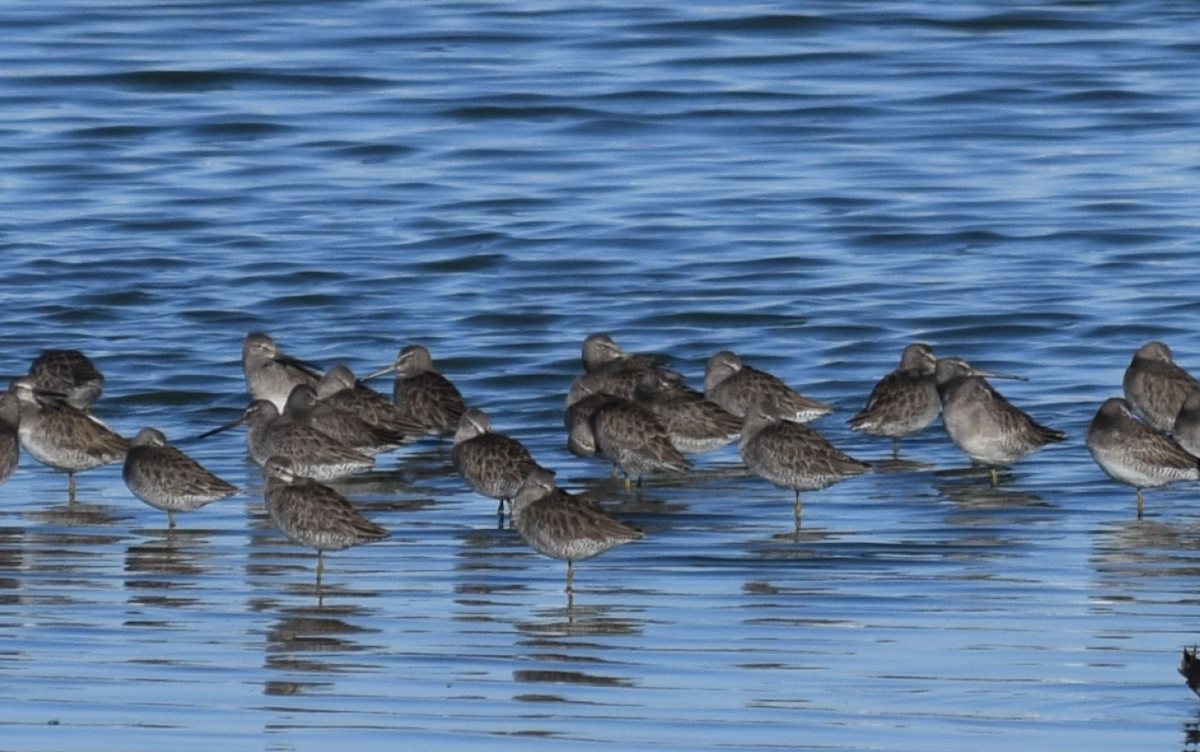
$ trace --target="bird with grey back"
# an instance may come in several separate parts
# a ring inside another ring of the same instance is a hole
[[[285,456],[291,460],[295,474],[319,480],[331,480],[370,469],[374,464],[374,458],[360,453],[312,427],[278,412],[273,403],[267,400],[254,400],[236,420],[204,433],[198,438],[205,438],[241,425],[247,425],[246,443],[248,451],[255,462],[262,465],[272,456]]]
[[[633,399],[638,384],[645,372],[653,372],[662,380],[680,383],[683,379],[681,375],[660,365],[652,357],[628,352],[620,348],[607,333],[594,333],[585,339],[582,346],[582,361],[585,373],[591,376],[598,390],[625,399]]]
[[[273,339],[265,333],[253,332],[246,335],[243,342],[242,363],[247,391],[252,401],[264,399],[273,403],[278,411],[283,411],[288,397],[295,385],[306,384],[315,388],[319,381],[315,366],[281,352]]]
[[[1013,405],[987,382],[985,377],[1019,379],[1019,377],[978,370],[959,357],[938,359],[936,370],[937,390],[942,403],[943,423],[951,441],[973,461],[988,467],[993,486],[998,482],[997,468],[1006,467],[1036,452],[1048,444],[1065,441],[1065,434],[1037,423],[1026,413]]]
[[[742,420],[706,397],[700,392],[676,380],[664,377],[656,370],[648,369],[642,373],[634,393],[634,400],[649,409],[667,431],[674,446],[685,454],[698,454],[711,452],[737,441],[741,435]]]
[[[1183,480],[1200,480],[1200,459],[1186,451],[1173,437],[1138,420],[1126,400],[1114,397],[1106,400],[1092,419],[1086,434],[1086,444],[1097,465],[1114,480],[1136,487],[1137,519],[1143,518],[1143,489],[1160,487],[1172,482]]]
[[[568,561],[566,592],[573,593],[574,563],[593,557],[619,545],[643,538],[644,532],[614,518],[598,505],[557,487],[553,472],[539,467],[530,472],[513,498],[512,509],[512,524],[522,539],[542,555]]]
[[[799,528],[802,507],[801,492],[822,490],[838,482],[863,474],[871,469],[871,464],[853,458],[838,449],[822,435],[807,425],[782,418],[778,407],[766,400],[750,406],[745,416],[739,448],[742,459],[751,472],[775,485],[795,492],[794,517]]]
[[[101,395],[105,380],[91,359],[77,350],[61,349],[45,350],[34,360],[27,374],[34,379],[34,388],[40,391],[61,394],[66,402],[77,409],[87,411]]]
[[[1185,399],[1174,422],[1173,436],[1186,451],[1195,456],[1200,457],[1200,389],[1195,389]]]
[[[323,568],[323,553],[381,540],[389,536],[389,531],[363,517],[346,498],[333,489],[307,477],[301,476],[292,460],[282,456],[271,456],[264,463],[264,500],[267,512],[275,527],[294,543],[316,549],[318,553],[316,576],[316,588],[320,591]]]
[[[763,402],[771,402],[782,419],[803,423],[811,422],[834,411],[833,406],[801,395],[773,374],[745,365],[740,357],[731,351],[720,351],[711,356],[706,365],[703,395],[739,418],[744,418],[751,406]]]
[[[892,440],[893,457],[898,457],[900,439],[919,433],[933,423],[941,412],[941,405],[936,386],[936,358],[931,347],[923,343],[912,343],[905,347],[898,367],[883,377],[874,387],[865,406],[848,421],[852,430]]]
[[[440,438],[454,433],[467,406],[460,392],[450,380],[436,370],[429,350],[422,345],[409,345],[400,350],[394,363],[365,377],[364,382],[393,371],[396,375],[393,386],[393,401],[401,411],[424,427],[426,434]]]
[[[74,502],[76,473],[123,461],[129,446],[129,442],[91,414],[67,403],[61,395],[51,395],[35,388],[33,377],[23,376],[14,380],[9,387],[19,403],[18,439],[22,448],[37,461],[53,468],[67,472],[69,476],[68,493],[69,501]]]
[[[216,476],[183,451],[169,444],[164,434],[154,428],[144,427],[132,440],[124,461],[123,478],[130,491],[147,505],[167,513],[169,529],[175,527],[174,512],[191,512],[213,502],[230,497],[239,491],[236,487]]]
[[[1200,382],[1175,363],[1170,349],[1165,343],[1152,341],[1140,347],[1135,353],[1123,376],[1123,388],[1125,396],[1134,413],[1142,418],[1151,426],[1161,431],[1172,431],[1175,420],[1188,394],[1200,387]]]
[[[405,437],[404,443],[414,443],[427,433],[425,426],[399,409],[391,398],[370,388],[357,379],[349,368],[343,365],[336,365],[323,374],[317,386],[317,397],[322,402],[353,413],[363,420],[382,429],[401,434]]]
[[[691,463],[674,445],[668,432],[649,409],[635,402],[614,396],[610,396],[590,414],[578,413],[568,435],[568,447],[579,456],[598,454],[608,459],[625,474],[625,492],[631,492],[631,478],[637,478],[637,488],[641,491],[643,475],[660,472],[680,473],[690,469]]]
[[[316,389],[308,385],[301,384],[294,387],[285,405],[284,415],[309,426],[329,436],[339,443],[368,456],[373,456],[399,448],[409,439],[405,434],[380,428],[359,418],[357,414],[318,400]]]
[[[503,515],[506,501],[511,508],[511,501],[530,472],[541,467],[534,459],[529,450],[518,440],[492,430],[490,419],[481,409],[468,409],[460,420],[451,452],[451,461],[463,481],[475,492],[499,501],[498,514]]]

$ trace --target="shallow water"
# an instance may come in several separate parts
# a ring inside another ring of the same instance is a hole
[[[45,347],[77,347],[92,356],[109,380],[96,412],[126,436],[152,424],[245,493],[179,519],[178,530],[130,495],[114,466],[81,474],[77,504],[67,505],[66,479],[27,458],[0,491],[0,748],[28,750],[154,750],[212,740],[228,749],[327,749],[332,743],[579,748],[1010,749],[1015,744],[1115,750],[1192,747],[1200,736],[1197,701],[1175,673],[1181,647],[1195,643],[1200,514],[1195,484],[1148,492],[1146,519],[1135,520],[1133,491],[1107,480],[1082,444],[1087,424],[1141,343],[1162,338],[1186,368],[1200,370],[1200,343],[1194,334],[1200,106],[1195,85],[1200,16],[1189,4],[756,4],[742,7],[467,3],[14,3],[3,7],[0,155],[3,372],[15,377]],[[289,353],[367,374],[417,341],[499,429],[523,440],[569,489],[588,493],[648,535],[579,566],[569,608],[562,563],[540,557],[496,521],[493,502],[467,491],[434,441],[401,452],[341,488],[393,537],[328,556],[323,597],[314,592],[315,557],[272,530],[261,505],[261,479],[237,432],[194,441],[245,405],[239,344],[251,330],[269,331]],[[732,447],[703,458],[686,479],[651,481],[641,500],[627,499],[604,465],[567,454],[560,415],[585,335],[606,330],[626,349],[664,355],[696,385],[710,354],[727,348],[839,409],[816,426],[848,454],[877,462],[877,472],[806,496],[802,530],[793,528],[790,494],[745,473]],[[888,462],[889,443],[849,432],[845,423],[911,340],[1031,380],[997,384],[1012,401],[1070,437],[1012,468],[993,489],[936,427],[902,444],[902,463]]]

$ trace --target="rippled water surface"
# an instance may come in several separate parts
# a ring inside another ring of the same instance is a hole
[[[80,474],[77,501],[68,505],[65,477],[26,458],[0,492],[0,748],[18,750],[329,749],[336,745],[478,748],[1011,750],[1015,745],[1100,750],[1195,748],[1198,704],[1175,672],[1181,647],[1197,641],[1200,511],[1195,483],[1147,493],[1146,519],[1135,520],[1133,490],[1106,479],[1083,446],[1085,428],[1142,342],[1164,339],[1184,366],[1199,372],[1197,238],[1200,227],[1200,9],[1190,3],[691,3],[93,2],[15,2],[0,7],[1,51],[0,373],[17,376],[44,347],[76,347],[92,356],[108,379],[97,413],[125,435],[152,424],[245,493],[180,518],[177,530],[127,492],[117,466]],[[193,438],[236,416],[247,400],[239,361],[242,336],[257,329],[306,360],[371,372],[417,341],[500,430],[522,439],[561,481],[646,531],[646,538],[578,565],[573,604],[563,594],[564,564],[534,554],[451,469],[448,451],[431,441],[401,451],[340,488],[393,537],[327,557],[323,598],[314,591],[315,557],[272,529],[240,432]],[[698,386],[709,355],[727,348],[839,409],[816,427],[878,471],[805,497],[803,528],[793,525],[790,494],[746,473],[733,446],[702,458],[684,479],[651,481],[640,499],[627,498],[604,464],[567,454],[560,413],[586,334],[606,330],[627,350],[661,354]],[[844,423],[912,340],[1030,380],[997,384],[1012,401],[1070,438],[1012,467],[993,488],[934,425],[889,462],[889,442],[850,432]]]

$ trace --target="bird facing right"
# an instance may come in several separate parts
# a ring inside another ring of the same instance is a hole
[[[794,514],[798,526],[801,513],[801,491],[816,491],[868,471],[871,465],[848,456],[838,449],[823,436],[805,424],[783,419],[777,406],[769,402],[759,402],[750,407],[746,414],[739,447],[743,461],[753,473],[775,485],[795,492]]]
[[[1137,491],[1137,518],[1142,519],[1144,488],[1156,488],[1178,480],[1200,480],[1200,459],[1189,453],[1171,436],[1135,419],[1128,401],[1114,397],[1104,402],[1089,425],[1086,438],[1088,448],[1098,466],[1113,479],[1135,487]]]
[[[267,511],[273,523],[289,540],[300,545],[316,549],[318,553],[317,586],[319,590],[323,568],[323,552],[340,550],[353,546],[380,540],[389,536],[389,531],[365,518],[337,491],[310,478],[297,475],[292,461],[287,457],[273,456],[264,463],[264,500]]]
[[[167,513],[169,529],[175,527],[174,512],[191,512],[208,504],[231,496],[239,491],[236,487],[214,475],[191,457],[168,443],[166,437],[158,430],[146,426],[135,436],[126,455],[123,468],[123,479],[132,493],[146,504]]]
[[[568,561],[566,592],[573,592],[574,562],[590,558],[617,546],[642,538],[645,534],[640,530],[615,519],[595,503],[558,488],[552,471],[536,467],[523,482],[512,503],[512,522],[519,535],[540,554]]]
[[[810,422],[834,411],[833,406],[801,395],[774,375],[745,365],[740,357],[729,351],[720,351],[711,356],[707,362],[704,381],[704,395],[737,417],[743,418],[754,404],[767,401],[774,405],[782,419],[803,423]]]

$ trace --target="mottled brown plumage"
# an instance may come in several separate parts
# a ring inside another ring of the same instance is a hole
[[[22,448],[38,462],[69,473],[69,500],[74,500],[75,473],[123,461],[130,443],[95,417],[60,398],[46,395],[35,388],[33,377],[25,376],[14,380],[10,387],[19,403],[18,439]]]
[[[1189,393],[1200,388],[1200,383],[1183,369],[1174,363],[1170,349],[1164,343],[1153,341],[1139,347],[1125,372],[1123,382],[1125,397],[1134,412],[1151,426],[1161,431],[1169,431],[1173,429],[1176,417]]]
[[[934,422],[942,409],[936,386],[936,358],[931,347],[922,343],[913,343],[904,348],[898,368],[887,374],[875,385],[864,408],[848,421],[852,430],[864,432],[868,435],[892,439],[893,456],[898,456],[899,440],[922,431]]]
[[[318,480],[330,480],[370,469],[374,464],[374,459],[338,442],[331,437],[289,416],[280,415],[270,400],[254,400],[238,419],[202,434],[201,439],[243,424],[247,426],[246,445],[253,460],[262,466],[270,457],[278,455],[289,458],[294,464],[294,473]]]
[[[648,408],[667,431],[674,446],[684,453],[707,453],[737,441],[741,433],[742,420],[707,398],[700,392],[671,378],[666,378],[654,369],[647,369],[641,375],[633,396],[636,402]]]
[[[166,437],[158,430],[146,426],[135,436],[126,455],[123,470],[123,479],[132,493],[146,504],[167,513],[169,529],[175,527],[174,513],[194,511],[208,504],[231,496],[239,491],[236,487],[214,475],[191,457],[168,443]]]
[[[772,374],[745,365],[739,356],[729,351],[721,351],[712,355],[706,365],[705,380],[705,396],[739,418],[744,418],[751,406],[765,401],[773,404],[781,417],[786,420],[808,423],[834,411],[833,406],[803,396]]]
[[[66,402],[72,406],[85,411],[98,399],[102,392],[104,384],[104,377],[88,357],[76,350],[45,350],[31,364],[28,374],[34,381],[34,388],[40,391],[62,394]]]
[[[343,365],[335,365],[321,377],[317,387],[317,397],[322,402],[354,413],[361,419],[380,428],[405,435],[405,443],[414,442],[426,434],[426,428],[421,423],[402,412],[390,398],[368,387],[356,378],[351,370]]]
[[[292,542],[318,550],[317,585],[319,589],[323,567],[323,552],[340,550],[353,546],[380,540],[389,536],[389,531],[363,517],[346,499],[333,489],[310,478],[299,476],[292,461],[286,457],[272,456],[264,464],[264,500],[267,511],[274,525]]]
[[[1086,438],[1088,448],[1099,467],[1114,480],[1133,486],[1137,491],[1137,517],[1142,518],[1143,488],[1156,488],[1178,480],[1200,480],[1200,459],[1192,455],[1171,436],[1136,419],[1127,400],[1113,397],[1105,401],[1090,423]]]
[[[505,501],[510,503],[529,473],[540,467],[526,447],[519,441],[506,435],[492,431],[489,417],[482,410],[470,409],[464,413],[454,437],[451,461],[462,479],[476,493],[499,500],[498,514],[503,514]]]
[[[512,522],[519,535],[538,552],[549,557],[568,560],[566,591],[573,592],[573,562],[590,558],[617,546],[643,537],[643,532],[612,517],[596,504],[558,488],[552,472],[543,468],[536,468],[528,476],[513,499],[512,510]]]
[[[405,434],[384,429],[362,420],[354,413],[320,401],[314,388],[305,384],[295,386],[285,405],[284,415],[321,432],[343,445],[368,456],[373,456],[400,448],[408,438]]]
[[[743,461],[753,473],[775,485],[795,492],[794,514],[798,523],[801,512],[801,492],[820,490],[840,481],[862,474],[870,469],[870,464],[850,457],[835,447],[823,436],[805,424],[784,419],[780,416],[778,407],[768,402],[760,402],[750,407],[745,416],[739,448]]]
[[[435,370],[431,355],[425,347],[420,345],[409,345],[401,350],[393,364],[368,375],[363,381],[391,372],[396,372],[393,388],[393,400],[400,410],[425,428],[425,433],[439,438],[454,433],[463,414],[467,408],[464,398],[451,381]]]
[[[599,454],[607,458],[624,472],[626,491],[630,490],[631,478],[636,477],[638,488],[642,486],[642,475],[655,472],[684,472],[692,465],[673,444],[670,435],[648,408],[637,403],[619,397],[611,396],[588,415],[580,412],[570,428],[568,442],[570,448],[580,456]]]

